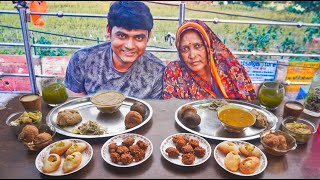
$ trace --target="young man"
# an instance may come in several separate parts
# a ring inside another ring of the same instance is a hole
[[[107,31],[111,37],[111,42],[101,44],[81,49],[76,52],[71,58],[67,68],[65,82],[66,87],[71,95],[79,96],[96,93],[100,91],[115,90],[130,96],[143,99],[157,99],[161,98],[162,86],[162,77],[165,66],[163,62],[152,54],[145,50],[148,42],[152,34],[151,30],[153,27],[153,18],[148,7],[143,2],[130,2],[121,1],[112,3],[108,15],[108,20]]]

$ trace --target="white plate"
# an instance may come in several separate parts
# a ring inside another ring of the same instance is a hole
[[[224,154],[218,150],[218,147],[222,142],[215,147],[214,152],[214,157],[217,163],[223,168],[227,171],[233,174],[235,174],[241,176],[253,176],[259,174],[264,171],[267,166],[267,159],[265,155],[259,148],[255,146],[260,152],[261,153],[260,160],[260,165],[259,167],[254,173],[250,174],[244,174],[238,170],[237,172],[233,172],[227,169],[224,164],[224,160],[226,156],[226,154]],[[230,141],[228,142],[232,142],[235,144],[239,147],[243,144],[247,143],[250,144],[252,144],[244,141]],[[247,158],[240,153],[239,154],[242,162],[245,158]]]
[[[209,159],[211,155],[211,147],[209,143],[203,138],[199,136],[193,134],[187,133],[177,133],[179,134],[175,134],[168,137],[161,143],[160,150],[164,158],[168,160],[170,162],[177,165],[184,166],[195,166],[199,165],[203,163]],[[180,156],[177,158],[173,158],[169,157],[167,153],[164,151],[169,147],[176,147],[172,140],[173,137],[178,135],[186,137],[193,139],[195,139],[199,141],[199,146],[200,146],[206,150],[206,154],[201,158],[196,157],[194,163],[190,165],[185,165],[187,164],[182,163],[182,155],[180,152]]]
[[[127,134],[121,134],[117,136],[111,138],[107,141],[106,141],[102,147],[101,151],[101,155],[104,160],[111,165],[118,167],[131,167],[140,164],[148,159],[151,155],[153,151],[153,146],[150,140],[142,135],[130,133],[125,133]],[[134,144],[138,142],[140,140],[147,144],[148,146],[147,150],[145,152],[145,157],[141,161],[135,162],[135,160],[133,160],[133,162],[129,164],[125,165],[112,162],[110,158],[109,147],[108,149],[109,144],[114,143],[118,144],[116,145],[121,145],[121,144],[126,138],[130,138],[129,137],[136,139],[135,140]]]
[[[57,143],[61,142],[63,140],[59,141],[58,141],[49,145],[40,152],[37,157],[35,161],[36,168],[42,173],[47,175],[54,176],[61,176],[70,174],[78,171],[84,167],[89,163],[92,158],[93,154],[93,150],[91,145],[85,141],[78,139],[64,139],[67,140],[71,140],[73,144],[74,143],[78,143],[82,142],[87,144],[87,148],[82,152],[82,160],[80,165],[73,171],[66,173],[65,174],[62,170],[63,163],[65,159],[65,155],[64,154],[60,156],[61,158],[61,163],[59,168],[55,172],[49,173],[44,173],[42,170],[43,163],[43,159],[49,154],[51,148]]]

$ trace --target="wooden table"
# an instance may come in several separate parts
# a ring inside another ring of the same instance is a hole
[[[192,167],[183,167],[172,164],[162,157],[160,150],[160,143],[167,137],[176,133],[188,132],[175,123],[174,114],[177,108],[190,101],[177,99],[165,100],[144,100],[152,106],[154,113],[152,119],[142,127],[132,132],[145,136],[152,141],[154,149],[151,157],[140,165],[129,168],[120,168],[114,167],[105,162],[101,156],[101,152],[102,145],[110,138],[94,139],[84,139],[92,145],[94,153],[91,161],[84,168],[77,172],[66,176],[58,177],[53,177],[44,175],[37,170],[35,166],[35,160],[37,156],[38,152],[28,152],[23,145],[11,131],[5,122],[6,118],[11,114],[15,112],[24,110],[17,97],[8,103],[7,108],[0,111],[0,117],[1,121],[0,128],[0,178],[21,178],[25,179],[54,178],[74,178],[78,179],[91,178],[96,178],[100,179],[105,178],[110,178],[114,179],[119,178],[164,178],[168,179],[187,178],[245,178],[234,175],[226,171],[218,165],[214,158],[213,152],[208,161],[198,166]],[[276,178],[280,179],[295,178],[320,178],[320,134],[316,133],[308,143],[303,145],[298,145],[297,149],[281,157],[272,156],[266,153],[268,161],[268,165],[264,172],[258,175],[248,178]],[[282,120],[282,116],[283,105],[273,112],[279,119],[277,126],[278,129]],[[43,117],[42,121],[45,122],[45,117],[52,108],[43,103],[42,108]],[[220,141],[207,139],[213,150]],[[254,144],[264,151],[259,139],[248,141]],[[303,114],[302,116],[312,121],[318,125],[319,118],[313,118]],[[57,133],[54,139],[56,141],[68,138],[68,137]]]

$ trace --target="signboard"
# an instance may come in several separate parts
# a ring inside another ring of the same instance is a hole
[[[290,85],[286,87],[286,93],[290,99],[297,99],[302,98],[304,97],[299,97],[299,94],[306,94],[309,88],[309,85],[305,85],[299,84],[299,82],[303,82],[303,83],[307,82],[311,82],[314,75],[316,71],[320,66],[320,61],[318,60],[289,60],[289,65],[287,70],[286,81],[289,81],[295,83]]]
[[[288,80],[292,82],[311,82],[315,72],[320,66],[320,61],[318,60],[290,60],[289,62],[289,66],[287,71],[286,80]]]
[[[278,60],[266,60],[262,62],[255,61],[251,60],[247,60],[239,59],[239,61],[246,69],[253,83],[261,83],[265,81],[275,81],[277,69]]]

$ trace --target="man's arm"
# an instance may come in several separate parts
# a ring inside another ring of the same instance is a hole
[[[70,97],[81,97],[86,95],[86,93],[85,92],[77,93],[74,92],[67,88],[66,87],[67,91],[67,92],[69,96]]]
[[[79,51],[72,55],[68,64],[66,72],[65,79],[64,83],[67,89],[68,94],[72,96],[81,96],[86,94],[86,93],[83,81],[84,82],[83,70],[84,66],[83,67],[83,62],[79,62],[81,57],[85,56],[86,55],[85,54]],[[80,55],[83,54],[84,54],[84,55]]]

